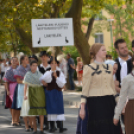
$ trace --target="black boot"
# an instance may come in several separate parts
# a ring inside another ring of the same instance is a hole
[[[59,128],[59,133],[64,133],[62,132],[67,131],[67,128],[63,128],[63,121],[57,121],[57,128]]]
[[[44,117],[44,122],[45,128],[44,126],[43,130],[49,130],[49,121],[47,121],[47,117],[45,115]]]
[[[37,124],[40,124],[39,116],[36,117]]]
[[[57,130],[55,126],[55,122],[54,121],[50,121],[50,131],[48,131],[52,133],[55,132]]]

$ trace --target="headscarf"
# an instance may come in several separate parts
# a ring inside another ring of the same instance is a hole
[[[34,73],[33,74],[30,70],[29,72],[27,72],[24,78],[24,81],[22,82],[27,83],[33,84],[40,85],[41,83],[39,80],[42,75],[39,71],[37,71]]]
[[[22,79],[23,79],[25,75],[29,70],[30,72],[30,66],[28,64],[26,68],[25,68],[21,65],[16,69],[14,75],[15,73],[14,77],[17,78],[18,77]]]
[[[12,83],[16,82],[16,79],[14,77],[14,72],[12,67],[11,67],[6,71],[4,79],[6,82],[11,82]],[[16,69],[15,68],[15,70],[16,70]]]

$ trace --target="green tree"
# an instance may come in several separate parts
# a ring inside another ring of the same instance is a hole
[[[114,20],[115,21],[111,24],[114,26],[113,31],[113,35],[115,38],[115,40],[119,38],[124,38],[126,40],[129,50],[131,50],[131,40],[133,39],[134,33],[134,28],[133,30],[134,22],[134,15],[133,17],[134,9],[134,3],[126,3],[126,5],[120,6],[113,5],[109,4],[106,4],[104,10],[106,10],[109,14],[113,16]],[[94,24],[91,35],[94,36],[95,36],[95,33],[103,32],[105,28],[105,30],[110,31],[110,26],[108,21],[106,21],[110,18],[105,18],[107,17],[102,15],[104,14],[98,14],[98,17],[101,18],[101,21],[98,21]],[[114,48],[112,47],[110,47],[110,51],[107,52],[110,54],[115,58],[117,57],[117,54]],[[82,24],[85,24],[87,27],[87,20]],[[111,45],[113,45],[112,43]]]
[[[52,18],[64,17],[69,18],[73,18],[74,32],[74,37],[75,45],[82,58],[84,63],[87,64],[90,62],[89,51],[89,47],[88,40],[90,36],[94,20],[94,16],[99,13],[100,10],[105,7],[105,4],[115,4],[119,6],[123,4],[127,1],[132,1],[130,0],[80,0],[9,0],[0,0],[0,6],[1,4],[0,10],[0,14],[1,20],[4,24],[6,22],[9,27],[14,26],[16,33],[17,33],[24,44],[29,47],[29,48],[33,53],[38,51],[41,49],[35,49],[32,47],[31,26],[31,19]],[[86,34],[83,33],[81,29],[81,18],[82,18],[85,17],[89,18],[88,28]]]
[[[128,44],[129,42],[130,44],[129,40],[133,38],[134,34],[134,28],[133,30],[134,22],[134,15],[133,17],[134,9],[134,3],[130,4],[129,3],[124,6],[119,7],[112,5],[106,5],[106,7],[105,7],[108,12],[112,15],[113,15],[113,16],[115,20],[113,24],[113,25],[115,28],[113,30],[113,34],[116,39],[121,38],[125,38]]]

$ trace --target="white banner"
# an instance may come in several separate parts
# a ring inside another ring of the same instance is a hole
[[[67,18],[63,19],[32,19],[32,39],[33,47],[37,47],[54,46],[65,46],[74,45],[74,39],[73,26],[73,22],[72,18]]]

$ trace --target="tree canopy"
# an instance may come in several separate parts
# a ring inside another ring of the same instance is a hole
[[[14,44],[16,45],[16,49],[18,52],[19,48],[18,50],[19,45],[17,45],[17,41],[21,46],[25,45],[25,47],[28,52],[30,51],[33,53],[38,51],[42,49],[34,49],[32,46],[31,25],[31,19],[36,19],[57,18],[65,18],[63,17],[69,18],[69,17],[73,18],[74,30],[74,35],[75,45],[83,60],[85,64],[89,63],[90,59],[89,54],[89,47],[88,40],[90,36],[91,30],[94,22],[94,18],[96,14],[97,14],[104,8],[106,4],[110,4],[120,6],[124,5],[125,3],[132,2],[132,0],[80,0],[9,0],[0,0],[0,6],[1,4],[0,11],[0,36],[2,39],[0,45],[2,46],[4,43],[6,48],[7,44],[7,40],[11,45],[14,39]],[[81,27],[81,19],[85,17],[89,19],[88,24],[86,35],[82,32]],[[13,32],[14,36],[13,35],[11,39],[11,32]]]

